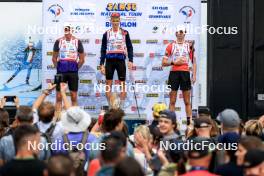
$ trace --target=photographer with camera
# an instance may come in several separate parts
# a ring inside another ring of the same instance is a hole
[[[61,82],[68,83],[69,91],[70,89],[71,101],[73,106],[77,106],[77,99],[78,83],[79,79],[78,75],[78,71],[82,66],[83,65],[85,60],[83,59],[85,58],[84,49],[82,44],[80,40],[76,38],[72,35],[73,30],[71,25],[69,24],[65,24],[64,27],[64,36],[56,40],[55,44],[54,44],[52,60],[54,65],[57,69],[57,74],[55,77],[55,84],[57,85],[56,90],[57,90],[56,99],[56,110],[60,112],[62,105],[62,96],[60,92],[60,84]]]

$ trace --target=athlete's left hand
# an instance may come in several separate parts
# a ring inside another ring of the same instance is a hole
[[[133,67],[133,62],[130,62],[129,60],[128,64],[128,68],[130,71]]]
[[[196,75],[194,75],[196,74],[192,75],[192,78],[191,81],[193,85],[196,81]]]

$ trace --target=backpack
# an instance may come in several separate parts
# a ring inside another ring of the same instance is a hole
[[[51,137],[55,129],[56,125],[56,123],[51,123],[50,127],[43,133],[41,131],[41,136],[42,136],[46,139],[47,143],[51,144],[52,142]],[[34,125],[39,131],[39,128],[37,124],[38,123],[34,123]]]
[[[85,150],[84,152],[86,141],[87,141],[88,133],[86,130],[83,134],[81,141],[83,149],[84,150],[79,150],[76,148],[69,147],[69,155],[73,161],[74,164],[73,164],[75,171],[76,176],[84,176],[85,157]],[[64,133],[63,137],[64,143],[69,145],[70,147],[70,142],[66,133],[65,135]]]

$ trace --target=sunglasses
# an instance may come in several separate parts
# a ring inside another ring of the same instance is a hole
[[[182,30],[179,31],[175,32],[177,33],[184,34],[186,32]]]

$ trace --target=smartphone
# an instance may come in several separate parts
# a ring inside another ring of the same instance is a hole
[[[54,84],[56,84],[56,90],[59,91],[60,91],[60,83],[63,82],[63,75],[61,74],[56,74],[54,78]]]
[[[6,100],[6,102],[14,102],[14,101],[16,97],[17,96],[4,96],[4,97]]]
[[[103,106],[102,105],[101,110],[108,111],[109,110],[109,106]]]

